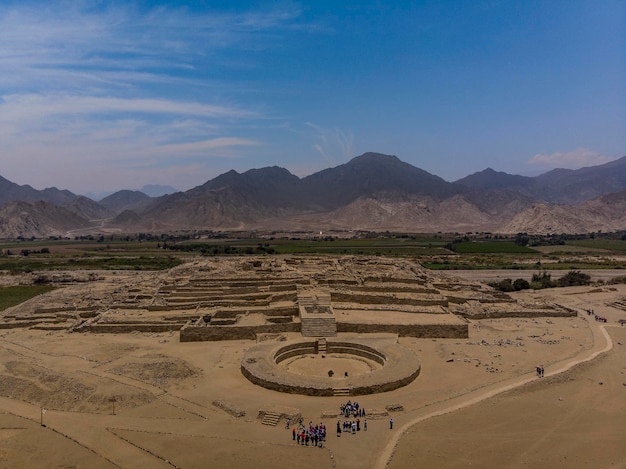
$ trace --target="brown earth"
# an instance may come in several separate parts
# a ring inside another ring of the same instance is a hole
[[[253,385],[240,374],[241,356],[254,342],[245,340],[180,343],[176,332],[111,334],[13,329],[0,331],[0,468],[61,467],[235,468],[296,466],[302,468],[349,468],[388,467],[497,467],[624,467],[626,463],[625,352],[626,330],[616,325],[626,312],[608,304],[626,297],[626,284],[612,287],[576,287],[515,294],[527,302],[553,301],[579,310],[578,318],[517,318],[471,321],[468,339],[438,339],[398,338],[400,344],[417,352],[423,369],[416,381],[395,391],[356,398],[368,414],[368,430],[335,436],[336,417],[330,418],[349,397],[312,397],[279,393]],[[276,427],[263,425],[257,417],[260,410],[298,409],[305,423],[322,421],[328,426],[328,439],[323,448],[298,447],[282,419]],[[602,331],[605,326],[584,313],[587,307],[606,317],[612,343]],[[239,419],[212,404],[219,399],[246,413]],[[399,403],[404,410],[392,413],[394,429],[390,430],[385,407]],[[534,368],[543,363],[547,377],[537,380]]]

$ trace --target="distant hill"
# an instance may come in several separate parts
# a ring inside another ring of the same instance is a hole
[[[81,217],[88,220],[106,219],[112,217],[116,212],[96,202],[89,198],[82,196],[78,196],[62,206],[63,207]]]
[[[452,183],[402,161],[395,156],[376,153],[365,153],[342,165],[300,178],[277,166],[249,170],[242,173],[231,170],[187,191],[152,197],[141,191],[122,190],[108,196],[98,202],[54,188],[38,191],[29,186],[20,186],[0,177],[0,200],[6,201],[0,215],[0,237],[45,237],[62,233],[163,232],[186,230],[302,230],[325,231],[330,229],[423,232],[452,231],[472,231],[548,233],[611,231],[626,229],[626,157],[606,164],[577,170],[555,170],[536,177],[514,176],[488,168]]]
[[[45,189],[41,191],[35,189],[28,185],[18,185],[0,176],[0,207],[10,202],[16,201],[31,202],[40,200],[49,202],[57,205],[61,205],[69,202],[78,196],[66,190],[60,190],[54,187]]]
[[[489,190],[496,189],[512,191],[534,198],[540,201],[551,203],[576,205],[608,193],[617,192],[626,189],[626,156],[605,164],[573,170],[567,169],[556,169],[535,177],[527,177],[511,175],[501,172],[497,172],[489,168],[460,179],[456,183],[475,189]]]
[[[372,153],[367,153],[354,158],[347,163],[333,168],[326,169],[306,177],[302,181],[306,188],[308,198],[315,201],[322,207],[326,209],[336,209],[352,202],[363,196],[368,196],[381,192],[393,192],[417,195],[428,195],[439,198],[452,196],[465,191],[464,187],[447,182],[441,178],[402,161],[395,156]]]
[[[32,238],[46,238],[52,236],[70,236],[74,230],[87,230],[91,228],[91,223],[86,219],[72,212],[66,208],[42,201],[38,201],[33,203],[17,201],[8,204],[0,208],[0,238],[7,239],[15,239],[19,237]]]
[[[533,233],[586,233],[600,231],[610,232],[626,229],[626,190],[617,193],[607,194],[576,206],[539,203],[517,214],[509,221],[499,227],[497,231],[508,233],[526,232]]]
[[[536,189],[539,183],[534,178],[516,175],[511,175],[504,172],[500,172],[496,171],[491,168],[488,168],[482,171],[477,172],[456,181],[456,183],[468,187],[475,189],[490,190],[511,190],[527,192],[531,192]]]
[[[100,200],[99,204],[114,213],[119,213],[125,210],[131,210],[142,205],[145,205],[151,198],[144,193],[139,191],[121,190]]]
[[[167,185],[144,185],[139,191],[151,197],[159,197],[161,196],[175,193],[179,191],[171,186]]]

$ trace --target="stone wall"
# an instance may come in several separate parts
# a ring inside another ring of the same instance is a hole
[[[189,324],[180,329],[180,342],[207,341],[232,340],[256,340],[256,333],[265,333],[300,332],[301,323],[268,324],[255,326],[196,326]]]
[[[367,350],[370,355],[374,354],[378,357],[389,357],[384,362],[382,368],[363,375],[339,379],[295,374],[281,368],[276,363],[292,356],[311,353],[313,343],[308,342],[289,344],[276,349],[274,344],[259,344],[247,350],[241,362],[241,372],[252,383],[275,391],[313,396],[335,396],[335,389],[347,390],[349,396],[370,394],[390,391],[405,386],[415,380],[420,373],[421,367],[418,358],[413,351],[395,344],[380,345],[380,351],[363,343],[358,338],[354,342],[342,342],[326,341],[328,351],[362,356]]]
[[[535,311],[524,310],[522,311],[485,311],[477,313],[457,313],[466,318],[475,320],[484,319],[515,318],[531,318],[554,317],[577,317],[577,311],[555,310],[545,311],[547,310]]]
[[[364,334],[371,333],[395,333],[402,337],[431,338],[469,338],[469,328],[467,323],[463,324],[408,324],[404,325],[390,324],[369,324],[353,323],[337,322],[337,332],[347,332]]]
[[[299,316],[299,308],[294,304],[293,306],[264,308],[256,310],[251,310],[250,308],[224,309],[218,310],[211,314],[212,318],[234,318],[238,315],[253,312],[257,312],[267,316]]]
[[[177,331],[181,328],[180,324],[107,324],[93,323],[83,327],[79,327],[73,330],[76,332],[112,333],[150,332],[162,332]]]
[[[387,304],[400,305],[423,306],[430,306],[435,305],[444,306],[448,306],[448,301],[445,297],[431,298],[400,298],[388,295],[381,295],[355,294],[343,292],[337,292],[333,291],[331,294],[331,300],[334,302],[343,302],[363,304]]]
[[[317,342],[300,342],[295,344],[291,344],[281,348],[274,354],[274,360],[277,364],[287,359],[297,356],[307,354],[316,354],[318,350],[317,349]]]
[[[327,342],[327,353],[340,353],[360,356],[376,362],[383,366],[385,365],[386,357],[383,353],[373,348],[361,344],[346,342],[338,342],[335,341],[331,342]]]

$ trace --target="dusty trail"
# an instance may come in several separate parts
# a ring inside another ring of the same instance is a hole
[[[428,419],[447,414],[472,405],[497,395],[531,382],[537,379],[533,372],[525,375],[487,386],[442,403],[436,404],[424,410],[422,414],[417,416],[397,429],[384,448],[376,463],[375,468],[380,469],[387,467],[394,454],[396,446],[404,434],[413,426]],[[593,337],[593,346],[576,357],[570,358],[557,363],[546,372],[545,377],[557,375],[564,372],[581,363],[593,360],[599,355],[608,351],[613,347],[613,343],[604,326],[588,321]]]

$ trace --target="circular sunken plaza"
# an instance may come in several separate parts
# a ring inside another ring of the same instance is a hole
[[[265,388],[282,392],[315,396],[352,395],[362,395],[390,391],[406,385],[416,379],[420,372],[420,361],[413,351],[398,344],[397,337],[388,336],[364,339],[360,338],[305,340],[300,339],[281,343],[272,342],[257,344],[246,351],[241,363],[241,370],[244,376],[252,382]]]

